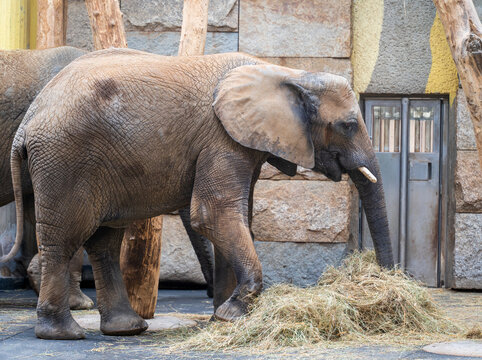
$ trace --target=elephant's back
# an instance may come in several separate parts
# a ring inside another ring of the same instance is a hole
[[[85,54],[87,52],[71,47],[62,47],[53,49],[37,50],[0,50],[0,205],[13,200],[13,192],[11,183],[10,164],[10,151],[15,133],[26,113],[28,108],[41,89],[63,68],[75,59]],[[24,193],[28,193],[32,190],[24,188]]]
[[[26,117],[26,122],[42,122],[47,116],[49,126],[64,128],[76,125],[81,118],[95,118],[94,113],[98,115],[96,121],[121,121],[148,121],[167,113],[173,115],[175,119],[181,118],[195,112],[202,116],[202,112],[212,112],[212,105],[215,87],[219,81],[229,69],[249,63],[256,63],[256,59],[246,55],[237,53],[189,57],[173,57],[157,55],[130,49],[109,49],[89,53],[77,59],[67,66],[48,83],[34,102]],[[42,127],[40,123],[36,125]]]
[[[33,103],[26,116],[24,125],[26,144],[33,181],[44,181],[39,174],[44,173],[55,181],[74,184],[88,176],[97,184],[93,188],[109,189],[114,179],[121,179],[129,188],[129,192],[118,191],[110,197],[121,208],[134,198],[140,209],[162,203],[169,204],[174,209],[184,201],[188,201],[194,178],[196,160],[200,152],[214,142],[224,142],[227,147],[233,142],[215,116],[212,107],[215,87],[220,79],[230,68],[253,62],[251,57],[235,54],[187,58],[179,57],[164,57],[126,49],[110,49],[85,55],[73,62],[57,75],[42,91]],[[146,195],[145,189],[152,189],[151,195]],[[162,192],[165,188],[171,189],[170,193]]]

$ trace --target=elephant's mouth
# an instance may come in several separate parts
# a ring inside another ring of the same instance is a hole
[[[367,167],[365,163],[356,164],[352,161],[348,161],[337,152],[333,151],[328,151],[322,150],[319,154],[316,159],[315,170],[319,171],[329,178],[331,180],[337,182],[341,180],[343,174],[348,172],[357,170],[361,172],[370,182],[375,183],[377,182],[377,179]]]
[[[315,170],[321,172],[331,180],[337,182],[341,180],[343,173],[346,173],[346,171],[342,166],[339,160],[339,154],[336,152],[332,152],[323,150],[318,153],[318,155],[315,160]]]

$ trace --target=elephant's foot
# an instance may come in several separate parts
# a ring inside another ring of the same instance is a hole
[[[28,267],[27,272],[29,280],[29,282],[32,288],[36,293],[38,295],[40,290],[41,280],[41,269],[39,261],[39,254],[37,253],[32,259]]]
[[[127,335],[136,335],[141,333],[146,330],[148,326],[147,322],[134,312],[131,313],[119,312],[114,315],[108,316],[102,316],[100,330],[106,335],[122,336]]]
[[[219,320],[226,321],[233,321],[239,318],[247,313],[248,304],[245,302],[238,299],[234,299],[230,298],[220,306],[219,306],[215,312],[214,317]]]
[[[92,309],[94,306],[94,302],[78,288],[72,288],[70,289],[69,298],[69,305],[71,310],[85,310]]]
[[[45,317],[39,317],[35,329],[35,335],[39,338],[43,339],[62,340],[76,340],[85,338],[85,334],[84,331],[70,315],[65,318],[60,317],[52,319]]]
[[[261,291],[262,287],[262,283],[259,281],[251,281],[246,284],[241,286],[238,286],[231,297],[217,308],[214,315],[216,319],[227,321],[233,321],[247,314],[248,310],[248,306],[252,303],[254,299]]]

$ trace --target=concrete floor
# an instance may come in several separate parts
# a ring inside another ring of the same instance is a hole
[[[117,337],[105,336],[97,331],[86,331],[87,338],[80,341],[50,341],[37,339],[34,334],[36,296],[32,290],[12,290],[10,291],[0,291],[0,359],[49,359],[56,358],[73,360],[82,359],[171,359],[185,358],[192,359],[276,359],[280,358],[313,359],[468,359],[471,357],[458,357],[432,354],[424,352],[421,346],[403,347],[375,346],[349,347],[306,352],[293,350],[288,353],[257,356],[232,353],[211,353],[193,352],[171,355],[165,355],[166,346],[159,345],[159,338],[155,338],[151,332],[131,337]],[[471,324],[482,324],[482,293],[460,292],[432,288],[432,293],[437,302],[446,309],[450,317]],[[203,290],[160,290],[156,311],[157,314],[178,312],[181,317],[183,313],[212,314],[212,303]],[[84,289],[87,295],[95,299],[94,289]]]

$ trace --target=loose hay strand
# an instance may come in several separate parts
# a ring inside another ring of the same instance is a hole
[[[380,339],[406,336],[419,337],[428,335],[455,334],[461,331],[458,327],[443,316],[426,289],[422,284],[410,278],[400,269],[384,270],[377,265],[374,252],[356,252],[346,258],[339,268],[330,267],[322,276],[317,285],[305,288],[287,284],[275,285],[263,292],[250,307],[248,315],[232,323],[220,322],[210,323],[202,329],[191,330],[181,336],[181,341],[174,344],[172,349],[194,349],[212,351],[246,348],[264,350],[307,346],[336,341],[367,341],[371,336]]]

